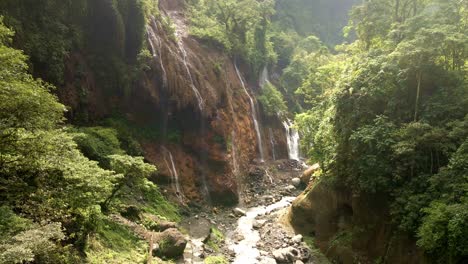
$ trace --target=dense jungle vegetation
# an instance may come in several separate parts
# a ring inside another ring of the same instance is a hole
[[[284,111],[282,95],[287,98],[292,111],[297,111],[296,122],[301,132],[303,149],[312,161],[319,161],[323,169],[323,179],[336,186],[351,188],[356,193],[387,195],[392,218],[402,231],[412,234],[417,240],[417,244],[437,261],[458,263],[468,255],[468,169],[468,89],[467,85],[468,1],[411,1],[389,0],[365,1],[351,9],[349,22],[342,31],[349,42],[331,48],[340,38],[327,35],[340,36],[332,28],[339,27],[339,18],[332,27],[324,18],[302,15],[313,7],[322,11],[324,3],[319,1],[313,5],[304,1],[276,1],[276,13],[273,1],[227,1],[201,0],[192,5],[192,34],[215,43],[233,54],[241,56],[252,65],[253,72],[258,73],[262,65],[286,65],[276,83],[283,93],[279,94],[271,85],[263,89],[260,99],[266,111],[273,114]],[[313,27],[313,19],[318,19],[327,29]],[[327,5],[345,7],[343,2],[327,1]]]
[[[95,71],[101,73],[97,78],[102,90],[111,89],[113,93],[121,93],[137,70],[135,66],[138,55],[143,45],[146,16],[156,13],[155,4],[148,1],[1,1],[0,6],[1,14],[5,16],[0,19],[0,246],[0,263],[102,263],[111,259],[117,263],[137,261],[144,262],[148,247],[126,228],[109,220],[108,216],[118,212],[131,212],[135,210],[170,220],[179,220],[178,209],[162,196],[158,187],[148,179],[157,169],[143,160],[139,144],[128,130],[97,126],[93,127],[71,127],[65,118],[66,107],[60,103],[54,93],[64,81],[64,60],[74,53],[80,52],[89,56]],[[140,219],[150,226],[151,219]],[[88,119],[78,119],[79,124]]]
[[[249,80],[256,80],[266,65],[270,69],[272,80],[257,96],[267,115],[293,115],[301,136],[301,148],[310,161],[321,163],[321,181],[339,188],[350,188],[353,193],[386,196],[393,223],[403,232],[410,234],[435,263],[462,263],[468,259],[468,100],[468,0],[374,0],[370,1],[332,0],[187,0],[186,15],[190,24],[190,34],[208,47],[225,52],[237,62],[249,65]],[[66,81],[65,61],[76,54],[85,57],[95,75],[97,86],[108,96],[125,96],[138,78],[149,55],[144,28],[150,16],[161,17],[156,0],[2,0],[0,7],[0,263],[103,263],[107,258],[123,264],[135,260],[144,262],[148,247],[126,228],[109,220],[109,215],[135,210],[176,222],[181,218],[178,209],[164,198],[157,185],[149,179],[158,169],[144,160],[139,142],[139,135],[125,125],[115,126],[116,120],[89,120],[83,101],[83,111],[68,119],[67,106],[60,103],[56,95]],[[142,225],[152,225],[149,219],[139,219]]]
[[[352,188],[353,192],[387,195],[393,221],[403,231],[413,235],[417,240],[417,245],[425,250],[435,262],[461,263],[466,260],[468,244],[468,150],[468,90],[467,83],[468,1],[398,1],[380,0],[366,2],[353,8],[346,32],[354,32],[358,38],[353,43],[337,46],[333,53],[321,47],[295,59],[285,72],[297,73],[298,69],[307,68],[295,93],[303,97],[305,112],[297,115],[296,119],[303,136],[302,145],[311,159],[319,161],[323,168],[323,179],[337,186]]]

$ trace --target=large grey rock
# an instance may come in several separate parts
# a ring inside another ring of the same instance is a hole
[[[160,233],[157,239],[157,243],[155,243],[155,247],[153,250],[153,254],[159,257],[173,258],[177,258],[183,255],[185,248],[187,244],[187,240],[183,234],[178,230],[174,228],[170,228]]]
[[[267,220],[254,220],[253,224],[253,228],[255,229],[259,229],[265,225],[266,221]]]
[[[287,248],[282,248],[274,251],[273,254],[274,257],[278,264],[279,263],[291,263],[297,259],[299,258],[299,254],[300,252],[296,249],[292,247],[285,247]]]
[[[239,208],[235,208],[234,210],[233,208],[233,213],[237,216],[244,216],[246,215],[246,211],[243,210]]]
[[[298,178],[293,178],[291,181],[293,186],[297,187],[296,188],[300,187],[301,183],[301,180]]]
[[[291,240],[293,240],[291,241],[298,244],[302,242],[303,238],[303,236],[299,234],[299,235],[294,236]]]

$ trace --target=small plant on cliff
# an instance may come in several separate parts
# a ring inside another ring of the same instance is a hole
[[[271,116],[280,115],[287,113],[288,109],[284,100],[283,96],[272,83],[267,82],[262,89],[261,95],[258,98],[262,105],[267,115]]]

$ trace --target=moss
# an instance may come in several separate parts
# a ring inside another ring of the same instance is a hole
[[[101,219],[98,224],[98,228],[97,233],[89,237],[85,251],[89,263],[143,263],[146,258],[147,253],[147,243],[137,238],[128,228],[106,219]]]
[[[225,236],[224,235],[220,230],[213,226],[210,230],[210,235],[207,241],[206,240],[206,245],[208,246],[216,252],[219,252],[220,250],[220,249],[219,245],[223,243],[224,243]]]
[[[309,236],[305,236],[304,238],[304,242],[306,243],[310,250],[312,255],[317,259],[316,263],[328,264],[332,264],[331,263],[327,258],[315,245],[315,241],[314,237]]]
[[[229,263],[224,256],[208,256],[204,261],[205,264],[227,264]]]

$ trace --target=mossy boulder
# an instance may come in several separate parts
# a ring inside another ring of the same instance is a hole
[[[169,228],[161,233],[158,238],[158,242],[155,244],[155,248],[153,250],[153,254],[159,257],[168,258],[177,258],[183,255],[185,249],[188,241],[184,235],[177,229],[173,228]]]

